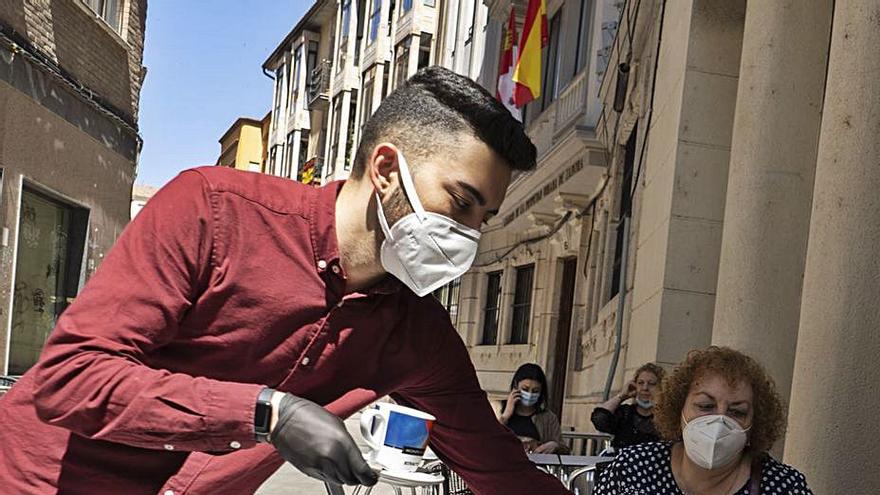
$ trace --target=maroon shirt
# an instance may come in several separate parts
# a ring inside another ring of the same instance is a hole
[[[254,492],[283,462],[271,446],[255,444],[253,419],[256,396],[265,385],[315,401],[342,418],[387,394],[437,417],[431,446],[479,494],[568,494],[555,479],[538,471],[528,460],[516,438],[496,421],[464,346],[443,308],[431,297],[419,298],[391,277],[364,293],[344,294],[345,275],[341,268],[335,228],[335,203],[341,182],[315,189],[287,180],[218,167],[207,167],[184,172],[156,194],[125,231],[77,299],[61,316],[38,362],[0,401],[0,483],[4,494],[240,494]]]

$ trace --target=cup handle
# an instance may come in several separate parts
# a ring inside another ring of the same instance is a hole
[[[372,408],[363,411],[360,420],[361,432],[365,441],[372,449],[377,450],[381,449],[381,444],[373,437],[372,428],[373,421],[374,419],[378,421],[381,429],[381,425],[385,420],[380,411]]]

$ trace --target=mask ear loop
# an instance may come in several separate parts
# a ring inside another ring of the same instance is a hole
[[[384,234],[386,238],[390,237],[391,231],[387,221],[381,199],[378,193],[375,193],[376,203],[377,201],[378,218]]]
[[[427,217],[426,213],[418,197],[415,186],[410,173],[407,161],[401,151],[397,150],[397,155],[401,180],[407,196],[414,211],[420,220],[424,221]]]

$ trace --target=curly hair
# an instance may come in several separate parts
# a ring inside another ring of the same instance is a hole
[[[732,386],[741,382],[749,384],[753,392],[753,420],[749,435],[749,444],[746,448],[747,452],[753,455],[762,455],[768,451],[785,430],[785,414],[774,383],[762,366],[752,358],[738,351],[725,347],[711,346],[707,348],[689,352],[686,358],[662,384],[654,407],[654,421],[658,431],[665,440],[679,442],[682,438],[682,413],[686,399],[694,382],[708,374],[716,374],[724,378]]]
[[[648,362],[639,367],[635,372],[633,376],[633,380],[638,380],[639,375],[643,372],[649,372],[655,375],[655,376],[661,384],[665,376],[665,370],[657,364],[650,362]]]

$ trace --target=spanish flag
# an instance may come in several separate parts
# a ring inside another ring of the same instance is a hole
[[[513,76],[513,80],[516,84],[514,99],[516,106],[521,107],[541,96],[541,83],[542,49],[548,44],[548,34],[546,14],[546,0],[529,0],[521,40],[518,47],[519,51],[517,62]]]

